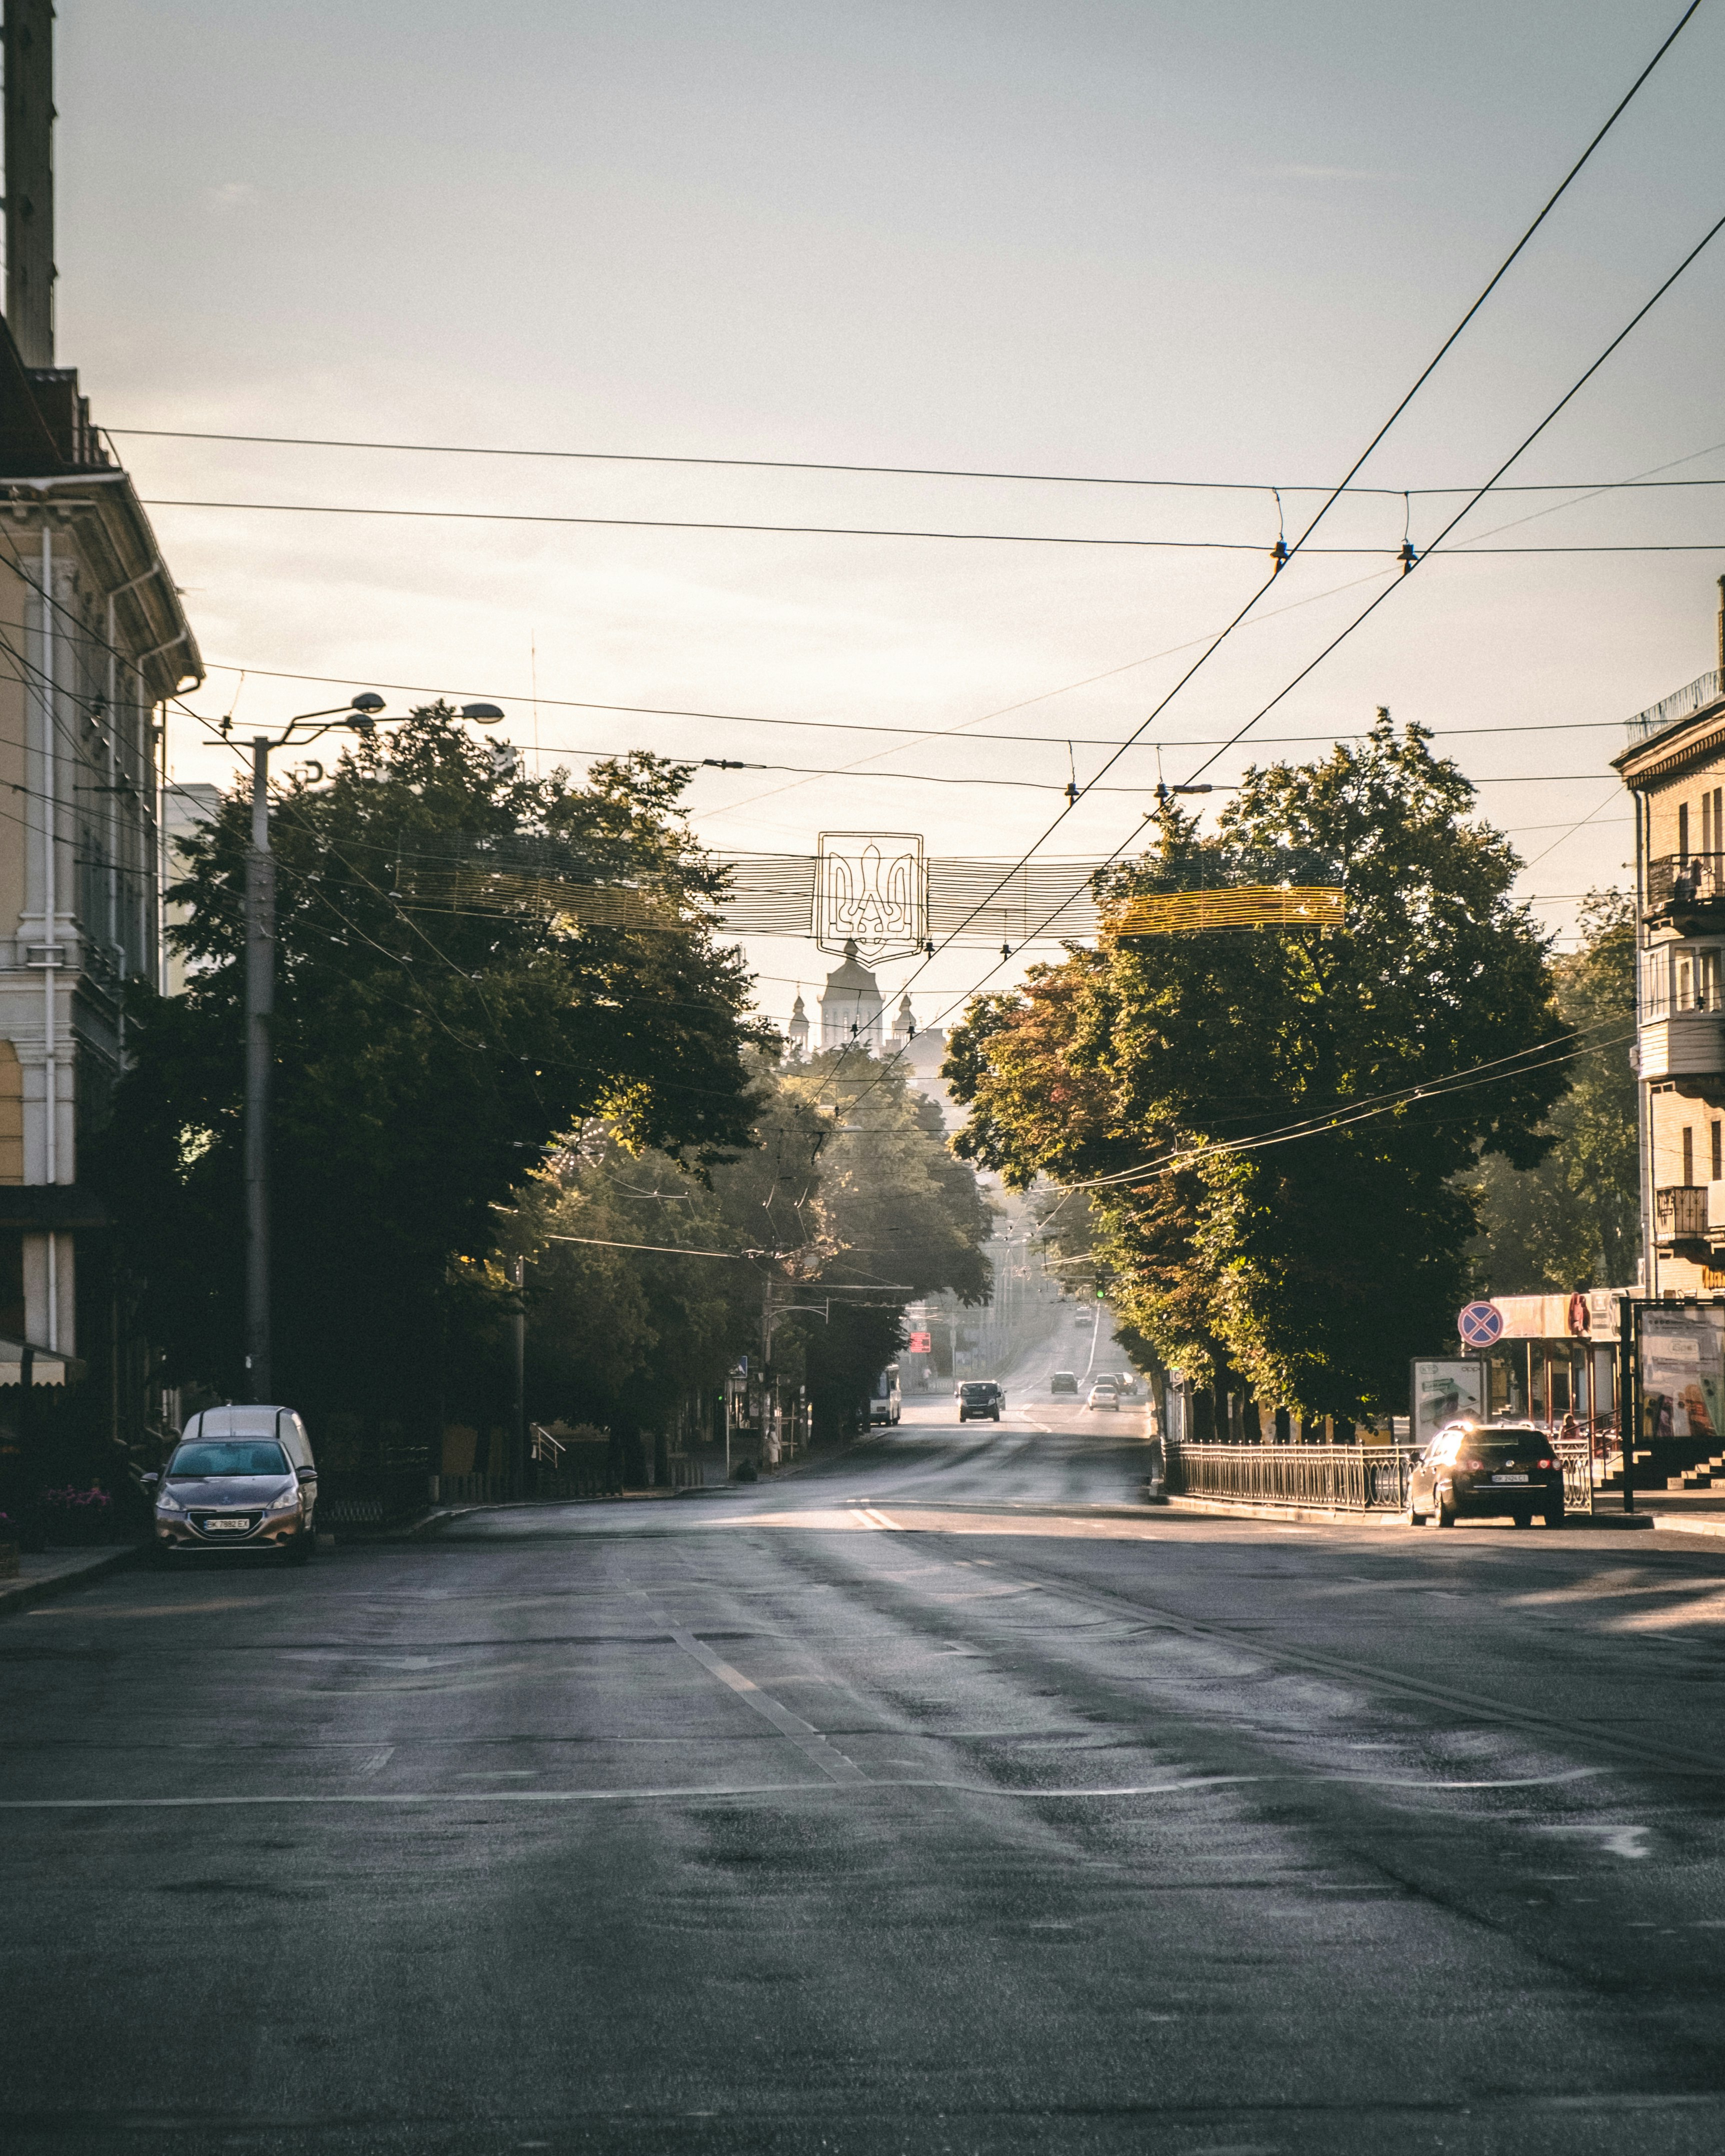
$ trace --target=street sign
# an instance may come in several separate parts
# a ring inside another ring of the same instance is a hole
[[[1475,1348],[1491,1347],[1501,1338],[1504,1328],[1502,1315],[1490,1301],[1475,1301],[1462,1309],[1457,1319],[1458,1332],[1464,1344]]]
[[[928,1332],[911,1332],[907,1342],[906,1353],[927,1354],[932,1353],[932,1337]]]

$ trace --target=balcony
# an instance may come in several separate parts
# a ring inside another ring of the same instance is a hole
[[[1701,927],[1725,924],[1725,854],[1716,853],[1675,855],[1656,858],[1647,864],[1644,912],[1647,922],[1665,921]]]
[[[1661,1018],[1644,1020],[1638,1033],[1637,1068],[1643,1081],[1671,1083],[1680,1093],[1712,1099],[1725,1079],[1725,1017],[1707,1011],[1679,1011]]]
[[[1685,1245],[1706,1246],[1708,1239],[1710,1188],[1708,1184],[1689,1184],[1656,1188],[1654,1213],[1655,1240],[1660,1248],[1670,1250]]]

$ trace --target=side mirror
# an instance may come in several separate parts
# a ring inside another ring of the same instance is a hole
[[[159,1484],[160,1476],[157,1471],[143,1474],[140,1478],[141,1486],[146,1490],[152,1489]]]

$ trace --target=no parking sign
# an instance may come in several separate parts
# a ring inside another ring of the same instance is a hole
[[[1481,1300],[1471,1302],[1460,1312],[1457,1322],[1458,1332],[1464,1345],[1475,1348],[1486,1348],[1496,1344],[1502,1337],[1504,1327],[1503,1316],[1491,1301]]]

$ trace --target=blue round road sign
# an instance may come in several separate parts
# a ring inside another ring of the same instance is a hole
[[[1488,1301],[1476,1301],[1462,1309],[1458,1317],[1458,1329],[1462,1342],[1468,1347],[1484,1348],[1495,1344],[1502,1336],[1504,1318],[1495,1305]]]

